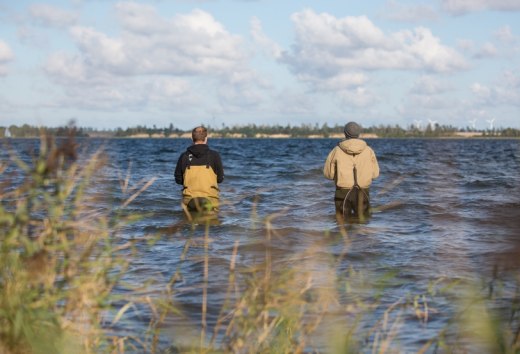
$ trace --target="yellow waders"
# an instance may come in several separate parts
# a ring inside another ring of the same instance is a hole
[[[218,208],[219,202],[219,191],[217,181],[217,175],[209,165],[195,166],[191,165],[186,168],[184,175],[183,204],[187,205],[192,198],[205,198],[210,201],[212,209]]]

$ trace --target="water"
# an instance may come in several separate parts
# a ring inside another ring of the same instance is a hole
[[[367,141],[378,157],[381,174],[371,187],[372,206],[377,209],[366,224],[347,225],[350,247],[339,265],[339,271],[345,272],[352,267],[376,278],[392,271],[396,279],[385,291],[383,303],[389,305],[411,294],[425,294],[430,282],[442,278],[467,280],[490,276],[501,255],[517,246],[520,222],[520,140],[463,140],[375,139]],[[272,220],[273,265],[282,268],[320,266],[322,260],[343,254],[345,243],[332,235],[339,235],[340,228],[334,216],[334,183],[322,177],[323,164],[328,153],[338,141],[331,139],[210,139],[210,146],[220,152],[225,170],[225,181],[220,185],[222,204],[218,224],[211,227],[208,311],[208,327],[213,326],[226,291],[229,264],[235,242],[240,241],[236,267],[249,266],[264,256],[265,232],[262,228],[263,220],[278,213]],[[172,232],[162,231],[185,220],[180,204],[181,187],[174,183],[173,173],[178,156],[191,143],[184,139],[127,139],[103,141],[85,139],[80,143],[90,151],[103,146],[110,158],[108,167],[100,173],[103,180],[113,186],[113,193],[100,208],[110,208],[121,203],[124,197],[119,191],[119,176],[130,172],[130,183],[156,178],[155,182],[127,207],[132,211],[149,213],[147,217],[128,229],[123,238],[153,233],[161,235],[160,240],[150,249],[143,248],[139,260],[133,263],[127,280],[136,284],[152,278],[157,294],[176,270],[187,234],[204,235],[202,225],[193,231],[187,224]],[[190,249],[187,262],[182,265],[183,280],[176,301],[187,314],[186,325],[197,326],[200,319],[203,265],[200,257],[203,251],[201,246]],[[404,351],[415,351],[445,327],[454,305],[441,297],[432,304],[437,310],[425,325],[412,316],[406,319],[397,341]],[[151,314],[143,309],[139,312],[129,312],[130,330],[145,331]],[[164,346],[170,340],[177,340],[173,320],[165,325]],[[37,142],[29,140],[11,140],[16,150],[26,151]],[[292,257],[318,244],[320,248],[311,255],[316,259],[300,259]]]

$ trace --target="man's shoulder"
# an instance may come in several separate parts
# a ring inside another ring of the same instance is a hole
[[[219,156],[220,158],[220,153],[216,150],[210,148],[208,151],[208,154],[214,155],[215,156]]]
[[[188,156],[189,152],[187,150],[182,152],[179,154],[179,159],[181,159]]]

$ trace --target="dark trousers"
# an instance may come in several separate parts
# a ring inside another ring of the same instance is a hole
[[[343,215],[345,217],[359,217],[360,215],[367,216],[369,213],[369,189],[357,188],[348,189],[338,188],[335,193],[335,202],[336,212]]]

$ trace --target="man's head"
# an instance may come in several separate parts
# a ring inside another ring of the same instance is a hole
[[[192,130],[192,139],[195,144],[199,144],[206,143],[207,141],[207,129],[203,126],[198,126]]]
[[[354,122],[350,122],[346,124],[344,128],[344,132],[346,139],[354,138],[358,138],[360,134],[362,129],[361,126]]]

